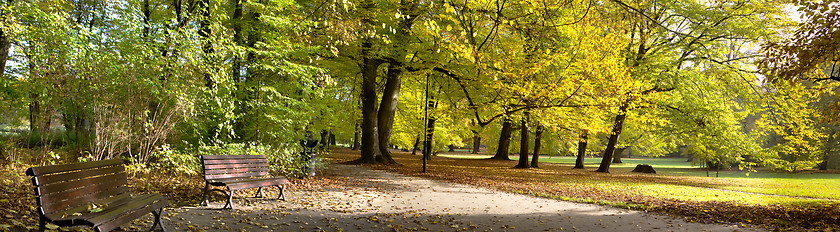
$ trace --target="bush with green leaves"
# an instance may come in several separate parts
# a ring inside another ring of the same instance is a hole
[[[150,168],[154,170],[170,173],[175,173],[193,175],[202,174],[200,157],[203,155],[265,155],[269,162],[269,168],[272,174],[298,178],[306,175],[305,170],[306,164],[304,158],[299,152],[301,148],[293,146],[277,146],[236,143],[231,143],[218,146],[209,146],[205,145],[192,148],[180,149],[173,149],[165,145],[155,153],[154,158],[155,162],[150,162]],[[324,167],[320,162],[316,162],[316,170]]]

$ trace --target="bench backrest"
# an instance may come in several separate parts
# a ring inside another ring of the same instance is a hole
[[[111,159],[98,161],[36,167],[27,168],[26,174],[32,176],[32,182],[35,187],[35,191],[38,210],[41,215],[46,215],[62,209],[78,207],[88,204],[93,201],[116,196],[128,191],[127,184],[127,178],[122,159]]]
[[[267,176],[269,174],[268,163],[265,155],[202,155],[202,162],[204,169],[204,178],[209,181],[211,180],[226,179],[245,179],[255,177]]]

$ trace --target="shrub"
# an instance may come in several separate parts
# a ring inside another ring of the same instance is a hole
[[[202,171],[200,156],[205,155],[265,155],[269,162],[269,168],[272,174],[298,178],[305,176],[305,162],[303,158],[293,146],[283,146],[253,145],[238,143],[232,143],[219,146],[201,146],[179,150],[170,148],[168,145],[163,145],[159,150],[154,153],[153,161],[147,165],[142,164],[137,168],[177,174],[199,175]],[[316,169],[324,167],[322,163],[316,162]],[[132,164],[137,162],[132,160]]]

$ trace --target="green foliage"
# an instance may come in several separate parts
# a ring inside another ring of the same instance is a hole
[[[273,174],[291,177],[304,177],[306,164],[299,152],[300,148],[291,144],[287,146],[279,146],[259,145],[235,143],[231,143],[218,146],[198,146],[193,148],[181,149],[174,149],[166,145],[162,146],[160,150],[156,151],[153,158],[153,162],[147,163],[138,163],[132,162],[135,170],[143,172],[154,171],[171,174],[201,175],[202,171],[200,157],[203,155],[265,155],[269,161],[269,167]],[[316,168],[322,168],[323,164],[320,161],[316,163]]]
[[[824,114],[833,111],[829,109],[831,105],[820,101],[824,98],[831,98],[839,84],[822,82],[814,83],[780,82],[768,87],[767,101],[765,105],[767,112],[756,122],[767,142],[767,149],[758,156],[767,166],[793,172],[799,170],[810,168],[823,161],[836,147],[831,138],[834,137],[837,129],[833,119],[836,115]]]

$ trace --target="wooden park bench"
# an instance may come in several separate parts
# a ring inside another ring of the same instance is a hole
[[[267,158],[263,155],[202,155],[202,162],[204,172],[205,186],[203,196],[202,205],[208,205],[208,192],[218,191],[227,196],[227,202],[223,208],[232,208],[233,191],[251,188],[258,188],[257,192],[255,197],[262,197],[262,187],[277,186],[280,192],[278,199],[285,200],[284,189],[285,191],[285,185],[291,183],[284,177],[270,177],[269,172]],[[227,191],[220,189],[211,189],[210,186],[225,187]]]
[[[26,174],[32,176],[32,182],[35,187],[37,210],[40,217],[40,231],[45,231],[47,223],[52,223],[58,226],[71,226],[84,225],[91,226],[97,232],[111,231],[123,225],[148,213],[153,213],[155,220],[152,229],[159,224],[162,231],[166,231],[160,219],[163,207],[168,204],[168,200],[159,194],[131,194],[127,186],[127,178],[122,160],[116,159],[80,163],[34,167],[27,169]]]

